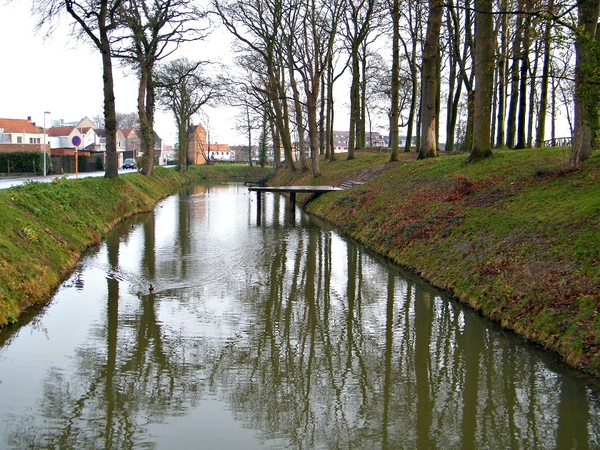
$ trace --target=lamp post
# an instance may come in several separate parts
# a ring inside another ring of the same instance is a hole
[[[47,172],[46,169],[46,115],[48,114],[52,114],[48,111],[44,111],[44,134],[43,153],[43,174],[45,178]]]

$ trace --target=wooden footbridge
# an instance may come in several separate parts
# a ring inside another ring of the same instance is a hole
[[[257,192],[257,221],[259,225],[261,220],[261,215],[262,193],[266,192],[281,193],[289,193],[289,207],[291,212],[295,211],[296,198],[296,194],[312,194],[315,196],[328,192],[344,190],[344,187],[328,186],[278,186],[274,187],[264,186],[249,186],[249,192]]]

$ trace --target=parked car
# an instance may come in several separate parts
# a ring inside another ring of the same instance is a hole
[[[122,168],[125,169],[136,169],[137,167],[137,165],[135,159],[131,158],[127,158],[126,160],[125,158]]]

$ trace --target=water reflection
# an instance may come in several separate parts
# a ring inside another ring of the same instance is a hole
[[[567,370],[550,357],[523,344],[414,279],[405,276],[302,215],[291,215],[280,196],[267,195],[262,204],[262,224],[257,227],[255,204],[242,185],[195,186],[162,202],[154,212],[122,226],[108,237],[96,253],[87,257],[34,326],[23,326],[0,350],[0,387],[1,445],[22,448],[312,448],[595,448],[600,446],[599,397],[593,381]],[[149,283],[157,284],[154,293],[147,290]]]

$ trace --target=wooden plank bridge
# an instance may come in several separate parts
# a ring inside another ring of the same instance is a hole
[[[274,187],[264,186],[249,186],[249,192],[257,192],[257,223],[260,224],[261,220],[261,213],[262,195],[264,192],[281,193],[289,193],[289,208],[291,212],[295,212],[296,198],[296,194],[312,194],[315,196],[328,192],[344,190],[344,187],[328,186],[278,186]]]

